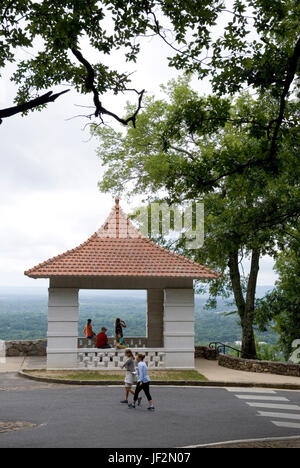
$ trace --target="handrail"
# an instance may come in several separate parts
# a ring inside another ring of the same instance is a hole
[[[238,353],[238,357],[241,357],[242,353],[243,352],[239,349],[233,347],[224,343],[220,342],[212,342],[209,344],[209,348],[217,350],[218,352],[222,352],[220,351],[223,350],[223,354],[226,354],[226,349],[230,349]],[[257,358],[257,356],[252,355],[243,353],[246,358],[250,359],[254,359],[259,360],[259,358]]]
[[[125,339],[126,343],[131,347],[137,347],[141,348],[147,346],[147,337],[127,337],[126,335]],[[89,339],[85,337],[78,337],[78,348],[91,348],[95,347],[95,341]],[[116,343],[116,341],[114,337],[108,337],[108,341],[111,346],[115,347]]]

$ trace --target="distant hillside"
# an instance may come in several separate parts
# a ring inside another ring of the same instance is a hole
[[[94,329],[99,331],[102,326],[107,326],[109,336],[113,334],[115,317],[120,317],[127,322],[126,333],[130,336],[146,336],[146,291],[81,291],[80,298],[79,333],[81,336],[87,318],[92,318],[94,325]],[[41,289],[36,290],[27,288],[7,289],[0,288],[0,339],[4,340],[45,338],[47,331],[47,290]],[[206,344],[212,341],[232,342],[241,340],[241,329],[238,323],[238,317],[234,315],[224,316],[225,311],[230,311],[235,309],[220,299],[215,310],[205,310],[206,297],[196,295],[195,328],[196,336],[195,340],[197,344]],[[274,344],[278,338],[272,331],[259,335],[260,340]]]

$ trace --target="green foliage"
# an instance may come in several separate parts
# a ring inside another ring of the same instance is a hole
[[[73,87],[81,93],[85,94],[94,91],[100,95],[110,90],[115,94],[126,89],[129,79],[126,73],[111,69],[105,65],[104,57],[122,48],[127,61],[135,61],[139,50],[139,44],[133,40],[145,32],[147,13],[142,10],[140,2],[132,2],[104,0],[100,1],[96,0],[44,0],[40,1],[28,0],[2,0],[0,7],[0,19],[1,23],[0,38],[0,70],[5,67],[8,62],[16,62],[17,56],[16,52],[18,48],[28,53],[27,58],[19,60],[16,64],[16,70],[11,79],[18,87],[15,102],[21,104],[35,98],[38,92],[60,84],[66,84]],[[86,50],[89,57],[91,50],[99,61],[88,66],[83,62],[77,62],[74,52],[82,50]]]
[[[38,339],[45,338],[47,331],[47,298],[33,297],[24,296],[23,298],[16,294],[7,296],[1,294],[0,301],[0,340]]]
[[[282,91],[286,77],[289,71],[289,63],[294,54],[296,44],[299,39],[299,24],[300,6],[298,0],[291,0],[285,1],[237,0],[230,2],[217,1],[213,2],[192,2],[188,0],[179,0],[175,2],[164,2],[163,12],[172,20],[176,40],[181,47],[170,60],[171,65],[180,70],[184,69],[197,72],[200,79],[210,75],[214,91],[222,93],[234,93],[241,90],[244,85],[251,85],[261,91],[270,90],[274,96],[279,96]],[[216,25],[219,20],[219,33],[212,26]],[[223,21],[220,26],[220,17]]]
[[[99,331],[103,325],[107,327],[109,336],[114,336],[114,319],[119,316],[126,321],[127,327],[124,331],[126,336],[146,337],[146,299],[137,297],[127,298],[114,296],[94,297],[86,294],[80,301],[79,328],[79,336],[83,336],[83,330],[87,319],[92,318],[94,330]],[[0,297],[0,340],[27,340],[46,338],[47,334],[47,298],[22,295],[23,296],[12,295],[11,297]],[[232,343],[237,340],[241,340],[241,330],[236,317],[226,317],[224,312],[230,308],[223,300],[214,310],[205,310],[206,299],[196,296],[195,323],[195,344],[207,345],[212,341],[218,341]],[[258,335],[260,339],[269,343],[276,343],[277,337],[275,332],[269,330]]]
[[[256,330],[255,335],[255,339],[257,358],[261,360],[274,361],[285,361],[284,357],[276,341],[276,334],[273,332],[261,333]],[[227,354],[237,357],[241,357],[241,346],[237,342],[238,340],[235,341],[225,342],[229,347],[225,349]]]
[[[201,249],[189,251],[180,242],[176,249],[201,264],[205,264],[223,273],[219,279],[210,283],[210,293],[214,298],[221,294],[226,297],[234,292],[236,304],[245,336],[243,339],[255,346],[252,325],[254,318],[254,302],[260,254],[276,255],[277,242],[286,226],[296,223],[300,212],[300,192],[299,185],[300,167],[298,155],[299,127],[294,119],[299,110],[298,102],[290,101],[286,108],[283,130],[277,142],[278,148],[277,159],[269,164],[268,155],[270,122],[276,118],[277,102],[269,92],[256,101],[247,93],[243,93],[233,101],[215,96],[201,97],[189,85],[189,77],[170,82],[165,88],[166,100],[156,100],[152,97],[147,99],[145,108],[137,118],[136,130],[129,128],[124,135],[111,129],[96,129],[100,142],[98,154],[106,171],[99,186],[102,191],[148,194],[150,199],[157,200],[161,194],[169,204],[205,199],[205,242]],[[252,256],[252,265],[249,277],[240,272],[239,259]],[[255,354],[248,348],[247,354]]]
[[[124,331],[125,336],[133,336],[142,337],[146,335],[146,325],[147,307],[145,298],[128,298],[127,300],[121,297],[115,297],[110,299],[109,296],[106,297],[95,299],[91,297],[86,297],[80,300],[79,331],[79,335],[83,337],[83,332],[88,318],[93,319],[93,328],[97,334],[100,332],[102,325],[108,329],[107,333],[110,337],[115,335],[115,319],[118,317],[126,321],[127,327]]]
[[[299,243],[292,242],[292,247],[297,247],[297,249],[287,249],[279,255],[276,264],[276,269],[279,274],[279,278],[276,288],[268,294],[262,299],[257,300],[256,322],[259,326],[260,330],[265,330],[270,323],[275,322],[274,328],[280,337],[279,342],[280,348],[283,352],[286,359],[291,355],[293,341],[300,338],[300,264],[298,252],[299,252]]]
[[[283,357],[281,353],[278,345],[270,344],[263,342],[258,342],[260,341],[256,338],[257,357],[262,360],[273,361],[284,361]]]
[[[168,63],[177,69],[197,74],[200,80],[208,75],[214,91],[224,95],[236,93],[250,85],[260,94],[268,90],[277,101],[278,112],[269,129],[272,136],[272,144],[270,150],[274,153],[277,138],[283,119],[283,112],[287,95],[293,87],[297,89],[297,77],[299,73],[300,42],[299,37],[299,22],[300,8],[298,0],[274,0],[270,2],[262,0],[236,0],[232,2],[217,1],[163,0],[38,0],[2,0],[0,7],[0,69],[16,59],[16,51],[18,47],[32,55],[30,59],[21,60],[12,79],[17,84],[16,102],[23,103],[36,96],[37,92],[59,84],[67,83],[82,93],[91,92],[91,73],[94,74],[94,92],[101,94],[107,91],[119,92],[126,88],[129,78],[126,73],[108,68],[102,59],[106,55],[111,55],[117,50],[123,49],[125,60],[135,62],[140,49],[142,37],[149,34],[158,36],[170,46],[172,53]],[[74,50],[92,50],[98,61],[88,70],[85,65],[74,60]],[[172,36],[171,43],[169,37],[170,29]]]
[[[196,255],[210,260],[211,266],[218,266],[223,272],[227,266],[227,260],[223,253],[237,247],[244,250],[245,255],[258,245],[264,253],[274,254],[278,229],[288,217],[292,220],[300,210],[300,198],[298,182],[300,174],[298,154],[299,127],[294,120],[298,112],[296,104],[292,100],[287,108],[283,134],[280,141],[280,162],[276,168],[277,176],[269,172],[269,168],[264,159],[268,145],[268,122],[276,116],[277,103],[269,94],[256,101],[246,93],[241,94],[234,102],[214,96],[200,97],[189,87],[188,78],[181,78],[177,82],[171,81],[165,88],[166,100],[155,100],[153,96],[146,99],[145,108],[138,117],[136,129],[129,128],[125,135],[110,128],[101,128],[96,130],[99,140],[98,154],[106,171],[99,185],[101,191],[131,194],[135,193],[146,194],[155,199],[166,192],[168,201],[173,203],[201,199],[205,195],[206,227],[207,232],[204,249]],[[252,164],[255,157],[261,164]]]

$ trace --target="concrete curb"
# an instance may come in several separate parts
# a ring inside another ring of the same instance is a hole
[[[176,380],[174,381],[151,381],[151,386],[183,386],[216,387],[234,387],[257,388],[271,388],[287,390],[300,390],[300,385],[296,384],[283,384],[261,383],[236,382],[214,381],[182,381]],[[27,373],[23,370],[18,372],[18,376],[28,379],[39,382],[61,384],[67,385],[98,386],[107,386],[116,385],[123,386],[125,381],[112,380],[114,381],[104,380],[100,381],[76,380],[66,380],[44,377],[38,377]],[[37,369],[29,370],[28,368],[28,372],[33,372]]]

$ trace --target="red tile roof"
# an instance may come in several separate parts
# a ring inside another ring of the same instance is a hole
[[[215,271],[157,245],[138,231],[119,207],[119,202],[116,198],[116,204],[103,226],[84,243],[74,249],[48,260],[25,272],[27,276],[34,278],[46,278],[66,276],[95,277],[105,276],[110,277],[166,277],[200,279],[216,279],[219,275]]]

